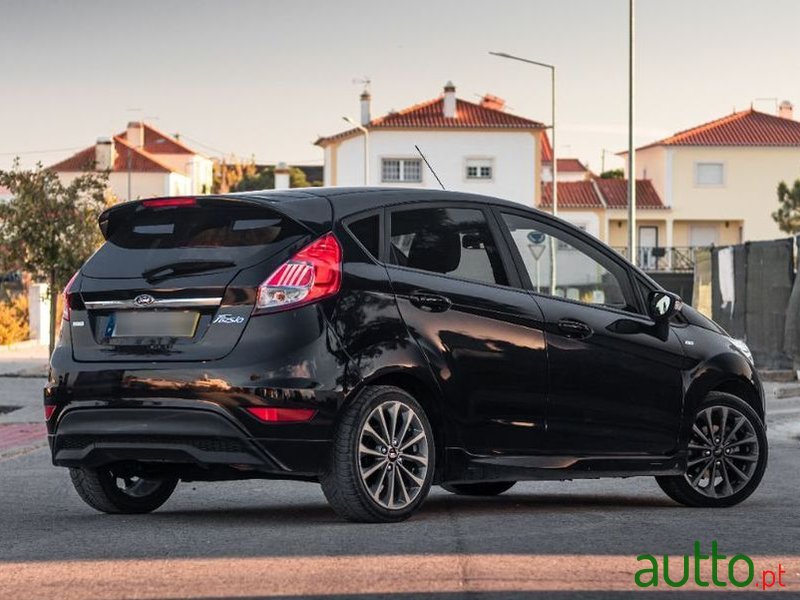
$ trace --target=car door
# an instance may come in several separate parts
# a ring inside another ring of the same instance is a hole
[[[653,321],[643,313],[643,303],[632,285],[629,267],[611,251],[584,234],[547,217],[501,210],[499,219],[528,287],[544,315],[549,367],[549,379],[547,448],[554,453],[567,455],[636,454],[664,455],[674,451],[677,443],[682,406],[682,348],[674,332],[670,331],[667,340],[660,339]]]
[[[444,400],[443,420],[447,423],[447,446],[461,447],[474,454],[521,454],[540,447],[544,434],[547,386],[547,364],[541,311],[519,287],[519,280],[506,248],[498,245],[498,227],[491,213],[474,205],[416,203],[389,209],[386,241],[389,260],[387,268],[400,311],[410,333],[421,347],[441,388]]]

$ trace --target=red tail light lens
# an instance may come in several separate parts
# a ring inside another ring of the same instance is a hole
[[[316,414],[316,410],[311,409],[291,408],[259,407],[251,407],[246,410],[260,420],[266,422],[301,422],[308,421]]]
[[[319,300],[337,294],[341,286],[342,252],[340,245],[332,233],[328,233],[302,249],[289,260],[280,266],[259,286],[254,314],[292,308]]]
[[[63,306],[62,313],[62,319],[65,321],[70,321],[71,315],[70,300],[69,295],[73,284],[79,273],[77,270],[70,279],[64,289],[62,296],[62,302]]]
[[[147,208],[162,208],[175,207],[194,206],[198,203],[195,198],[180,197],[178,198],[162,198],[142,201],[142,205]]]
[[[45,420],[49,420],[52,416],[55,410],[56,406],[54,405],[44,405],[44,412]]]

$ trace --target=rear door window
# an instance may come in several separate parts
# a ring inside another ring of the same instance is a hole
[[[396,211],[391,214],[390,263],[400,266],[492,284],[507,285],[508,281],[496,244],[483,211],[476,209],[448,208],[422,208]]]
[[[228,268],[250,266],[270,256],[308,234],[302,226],[274,210],[238,202],[205,201],[197,205],[176,207],[148,208],[138,204],[112,214],[108,227],[108,239],[84,266],[83,273],[90,277],[141,277],[143,273],[171,264],[217,263]]]

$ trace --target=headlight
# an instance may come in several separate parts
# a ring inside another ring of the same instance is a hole
[[[752,364],[754,364],[753,356],[748,346],[744,341],[732,338],[729,338],[731,345],[739,352]]]

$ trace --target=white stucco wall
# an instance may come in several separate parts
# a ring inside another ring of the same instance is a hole
[[[171,195],[182,195],[191,193],[189,179],[181,175],[172,173],[149,173],[133,172],[131,176],[131,199],[135,199]],[[110,173],[109,180],[109,188],[118,199],[124,201],[128,199],[128,174],[124,170]],[[58,174],[61,181],[66,184],[82,173],[63,172]]]
[[[495,196],[533,206],[537,187],[535,165],[539,164],[538,133],[527,131],[404,131],[372,131],[369,138],[370,148],[369,185],[429,188],[439,188],[436,180],[423,163],[422,183],[389,183],[381,181],[382,158],[420,158],[413,145],[418,145],[428,159],[447,189]],[[361,135],[341,142],[336,149],[329,147],[325,149],[325,185],[360,186],[364,184],[363,160],[364,139]],[[493,178],[489,180],[467,180],[466,175],[466,162],[468,158],[493,159]],[[335,165],[336,174],[335,181],[330,173]]]

